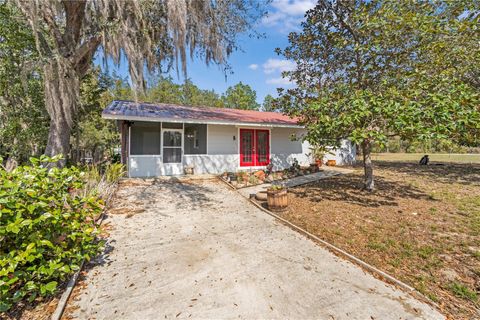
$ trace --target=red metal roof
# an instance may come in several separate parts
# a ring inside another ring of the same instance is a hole
[[[150,103],[116,100],[102,111],[102,117],[109,119],[147,121],[152,121],[202,123],[235,124],[246,124],[276,126],[288,126],[299,127],[296,120],[280,113],[274,112],[266,112],[223,108],[197,107],[159,103]]]

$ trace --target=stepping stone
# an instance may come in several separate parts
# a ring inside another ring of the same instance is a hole
[[[257,192],[255,196],[256,200],[262,201],[266,201],[267,199],[267,192],[265,191],[259,191],[261,192]]]

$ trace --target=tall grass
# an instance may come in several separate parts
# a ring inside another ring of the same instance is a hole
[[[83,190],[83,195],[95,195],[101,197],[107,203],[115,191],[116,190],[119,179],[125,175],[126,171],[124,165],[119,163],[111,163],[113,164],[108,164],[103,167],[95,166],[87,166],[84,170],[85,174],[86,184]]]

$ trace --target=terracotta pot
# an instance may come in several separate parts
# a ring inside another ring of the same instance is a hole
[[[322,160],[320,159],[316,159],[318,160],[315,160],[316,165],[319,167],[323,166],[322,165]]]
[[[267,190],[267,200],[268,208],[273,211],[283,211],[287,209],[288,205],[288,196],[287,189],[283,189],[279,190]]]
[[[328,160],[327,162],[327,166],[336,166],[336,160]]]

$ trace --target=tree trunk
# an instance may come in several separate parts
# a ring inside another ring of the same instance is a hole
[[[69,154],[70,148],[70,137],[73,121],[76,118],[77,106],[79,99],[79,78],[74,68],[66,61],[60,58],[51,61],[44,67],[45,97],[46,108],[50,117],[50,125],[48,138],[45,155],[52,156],[62,154],[64,158],[60,161],[51,165],[62,167],[66,164],[66,158]]]
[[[66,163],[66,157],[68,156],[70,147],[70,138],[71,128],[66,122],[61,119],[51,119],[50,124],[48,138],[45,154],[50,157],[61,154],[63,155],[63,159],[56,163],[55,166],[63,167]]]
[[[9,156],[6,161],[4,167],[7,172],[9,172],[16,168],[18,166],[18,162],[17,161],[13,156]],[[0,164],[1,166],[1,161]]]
[[[371,151],[372,145],[370,141],[366,140],[362,142],[362,150],[364,166],[364,189],[368,191],[373,191],[374,189],[373,167],[373,165],[371,159]]]

